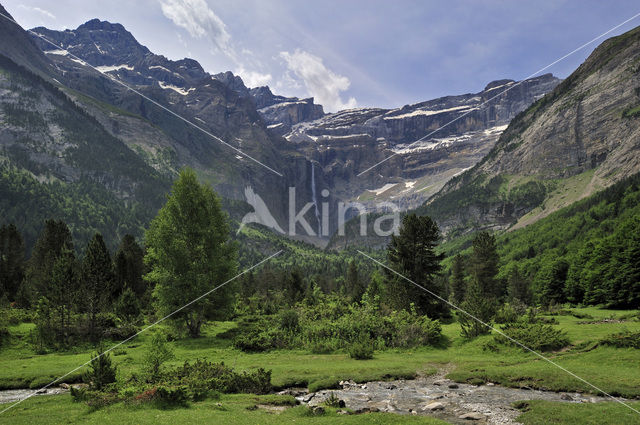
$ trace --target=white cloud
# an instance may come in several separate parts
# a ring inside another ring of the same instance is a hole
[[[232,57],[233,53],[231,46],[231,37],[227,30],[223,21],[210,9],[205,0],[160,0],[163,14],[176,25],[187,30],[192,37],[197,38],[209,37],[221,51]]]
[[[300,49],[296,49],[294,53],[284,52],[280,52],[280,57],[286,61],[288,67],[298,78],[302,80],[310,95],[315,98],[315,102],[323,105],[326,111],[334,111],[356,107],[357,103],[355,98],[351,97],[345,103],[341,97],[341,93],[349,88],[351,82],[347,77],[336,74],[325,66],[321,58]]]
[[[241,67],[234,72],[235,74],[240,76],[247,87],[250,88],[268,85],[271,82],[272,78],[271,74],[263,74],[256,71],[251,71]]]
[[[35,12],[41,15],[50,19],[56,19],[56,16],[54,15],[50,12],[46,10],[39,7],[25,6],[27,5],[21,4],[18,7],[25,10]]]

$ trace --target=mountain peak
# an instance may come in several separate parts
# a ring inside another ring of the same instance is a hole
[[[122,24],[116,23],[112,23],[108,21],[103,21],[97,18],[94,18],[80,25],[76,30],[77,31],[89,30],[90,31],[96,31],[103,30],[120,32],[129,35],[133,37],[125,28]]]
[[[499,80],[495,80],[490,82],[485,86],[484,91],[488,91],[488,90],[509,84],[515,83],[515,80],[509,79],[501,79]]]

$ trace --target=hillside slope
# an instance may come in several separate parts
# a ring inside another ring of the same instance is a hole
[[[489,154],[476,166],[447,183],[439,193],[418,209],[419,213],[434,216],[446,233],[465,232],[480,228],[506,229],[512,226],[521,227],[536,221],[552,212],[640,171],[640,27],[602,43],[577,70],[550,93],[535,103],[511,122]]]

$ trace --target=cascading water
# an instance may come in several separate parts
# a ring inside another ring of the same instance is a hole
[[[315,169],[314,164],[315,163],[311,162],[312,166],[311,175],[311,184],[312,198],[315,209],[315,214],[318,224],[318,235],[322,235],[322,228],[320,214],[316,192],[315,173]]]

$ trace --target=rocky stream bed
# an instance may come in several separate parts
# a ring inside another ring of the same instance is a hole
[[[458,383],[445,378],[449,368],[444,368],[434,375],[411,380],[377,381],[360,384],[350,381],[341,381],[341,389],[325,390],[309,394],[305,388],[292,388],[279,392],[295,396],[302,403],[314,408],[321,408],[330,397],[338,400],[343,413],[389,412],[390,413],[433,416],[454,424],[517,424],[516,419],[521,412],[513,406],[514,402],[533,400],[542,400],[571,403],[587,403],[610,402],[608,398],[576,393],[563,393],[522,388],[511,388],[489,383],[480,386]],[[0,403],[12,403],[32,394],[34,390],[30,389],[0,390]],[[52,395],[68,392],[69,386],[50,388],[36,395]]]

